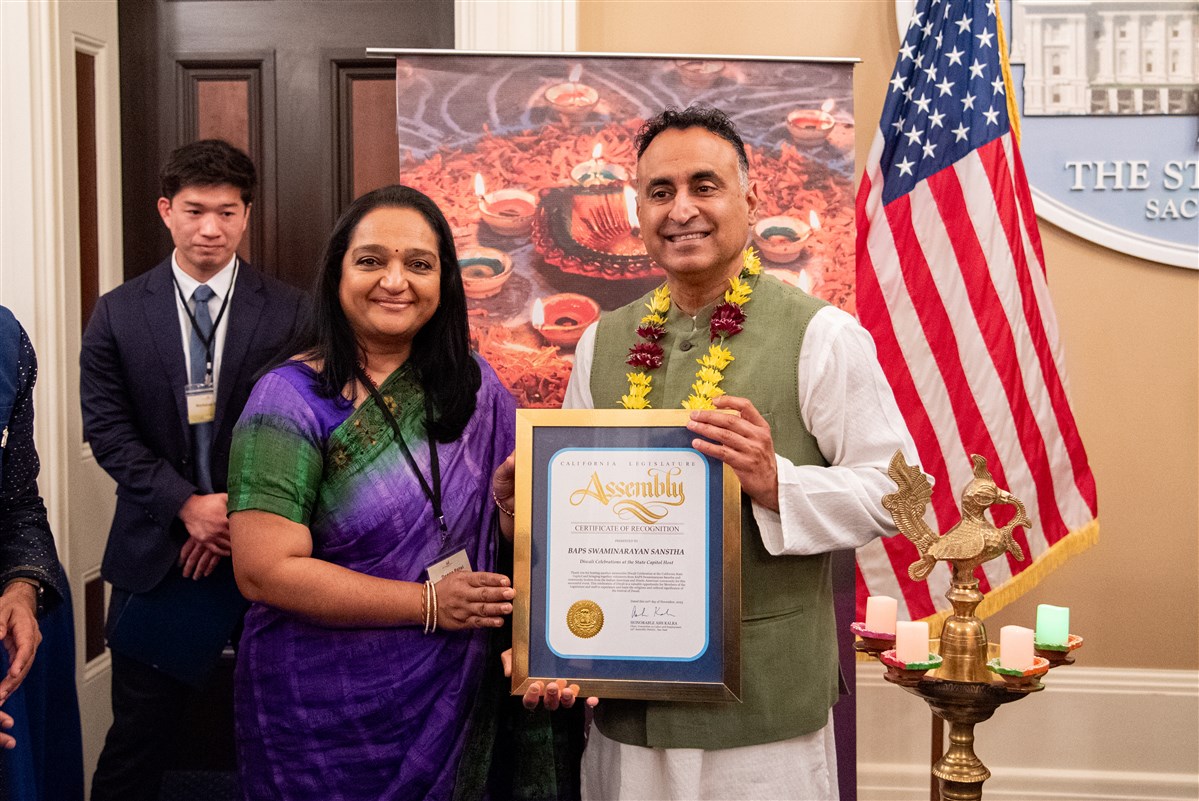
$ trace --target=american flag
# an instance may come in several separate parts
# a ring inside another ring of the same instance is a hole
[[[876,342],[882,366],[917,445],[923,469],[935,479],[930,525],[943,533],[959,520],[959,493],[971,477],[970,453],[983,454],[997,483],[1025,502],[1033,526],[1016,536],[1027,558],[1019,563],[1009,554],[984,565],[979,588],[989,595],[978,613],[988,615],[1035,584],[1045,573],[1098,539],[1095,483],[1068,400],[1062,348],[1046,282],[1045,266],[1034,210],[1013,128],[1017,125],[996,0],[919,0],[906,30],[857,199],[857,305],[860,318]],[[858,551],[858,610],[862,613],[867,595],[893,595],[913,620],[944,614],[950,569],[939,564],[925,583],[910,580],[906,569],[919,556],[911,542],[898,535]],[[991,507],[997,525],[1011,520],[1012,506]]]

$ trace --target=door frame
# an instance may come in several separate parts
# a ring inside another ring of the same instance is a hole
[[[38,353],[39,379],[35,388],[35,436],[42,465],[39,487],[61,560],[69,578],[73,597],[77,685],[84,731],[85,774],[89,777],[111,717],[108,688],[110,658],[106,650],[86,661],[86,584],[99,578],[99,566],[114,501],[112,480],[99,468],[82,436],[78,357],[81,337],[79,144],[77,140],[76,53],[94,58],[97,285],[102,294],[122,281],[121,180],[117,21],[115,0],[58,2],[0,2],[0,48],[5,79],[0,88],[0,101],[6,112],[0,125],[0,167],[5,180],[0,205],[0,298],[22,321]],[[93,619],[103,616],[103,591],[93,603]]]

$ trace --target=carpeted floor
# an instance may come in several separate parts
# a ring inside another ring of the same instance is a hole
[[[220,771],[172,771],[167,773],[164,779],[159,801],[240,801],[236,773]]]

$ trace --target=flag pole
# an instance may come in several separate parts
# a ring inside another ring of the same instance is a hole
[[[944,720],[934,713],[930,713],[932,718],[931,743],[931,757],[930,766],[935,766],[940,760],[944,754]],[[936,776],[930,772],[930,780],[929,797],[930,801],[940,801],[939,782]]]

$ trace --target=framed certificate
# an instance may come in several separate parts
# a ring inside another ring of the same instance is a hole
[[[740,692],[740,485],[730,468],[690,447],[695,435],[687,429],[688,410],[534,410],[517,411],[513,694],[522,694],[531,682],[562,678],[579,684],[581,694],[615,698],[710,701],[736,700]]]

